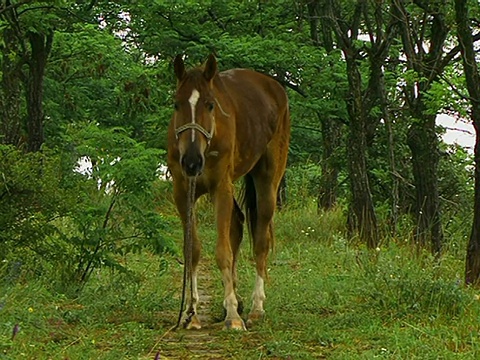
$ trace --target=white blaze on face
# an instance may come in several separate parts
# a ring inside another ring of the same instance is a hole
[[[192,93],[188,101],[189,101],[191,107],[192,115],[192,124],[195,124],[195,111],[196,105],[200,96],[199,90],[193,89]],[[193,143],[195,139],[195,131],[196,130],[192,129],[192,135],[191,139]]]

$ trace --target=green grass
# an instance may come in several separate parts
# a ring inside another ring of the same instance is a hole
[[[223,331],[218,327],[211,327],[204,334],[201,345],[186,331],[166,333],[176,320],[180,298],[182,268],[175,256],[161,257],[146,253],[130,255],[121,259],[130,272],[120,273],[105,269],[98,270],[80,293],[60,293],[53,280],[54,270],[36,275],[24,269],[14,279],[9,275],[12,267],[8,262],[0,263],[0,270],[4,279],[0,285],[0,359],[153,359],[159,350],[163,359],[182,358],[249,359],[479,359],[480,304],[475,290],[463,287],[463,255],[458,251],[446,253],[439,263],[426,254],[419,254],[403,241],[388,241],[388,246],[371,253],[362,246],[349,244],[343,232],[344,217],[340,211],[317,215],[313,205],[302,209],[286,209],[276,216],[276,245],[269,262],[269,278],[266,284],[266,317],[261,324],[244,333]],[[254,278],[249,241],[245,241],[240,261],[239,278],[239,293],[245,300],[249,300]],[[201,233],[204,240],[203,262],[213,263],[214,229],[208,205],[202,203],[199,207],[202,222]],[[210,286],[214,288],[212,313],[221,318],[222,289],[218,272],[214,271]],[[17,323],[21,329],[12,341],[12,330]]]

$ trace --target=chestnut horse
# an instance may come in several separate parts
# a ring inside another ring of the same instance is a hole
[[[174,199],[183,224],[185,238],[189,230],[193,239],[192,254],[187,254],[184,245],[184,257],[191,256],[191,283],[192,291],[186,311],[189,315],[185,328],[200,329],[201,325],[197,312],[198,297],[197,276],[201,245],[197,235],[195,221],[188,227],[188,197],[189,179],[195,178],[196,184],[193,202],[205,194],[210,194],[215,209],[217,233],[216,262],[221,273],[224,287],[224,305],[226,312],[224,328],[246,330],[245,324],[237,311],[238,303],[236,292],[236,263],[243,232],[244,215],[234,197],[233,181],[245,176],[245,206],[256,264],[256,279],[252,298],[253,302],[248,318],[247,325],[262,317],[264,312],[266,265],[268,253],[273,245],[273,219],[278,188],[286,167],[290,133],[290,121],[287,95],[282,86],[271,77],[246,69],[233,69],[217,73],[216,58],[211,54],[203,67],[186,70],[181,56],[177,56],[174,63],[174,69],[177,81],[173,116],[168,131],[168,165],[173,179]]]

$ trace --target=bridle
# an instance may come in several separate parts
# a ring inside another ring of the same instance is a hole
[[[204,135],[207,140],[207,145],[210,145],[210,143],[213,137],[215,130],[215,118],[213,115],[212,120],[212,129],[210,132],[208,131],[203,127],[197,123],[193,123],[195,122],[185,124],[175,129],[175,136],[178,141],[178,139],[180,134],[185,131],[190,129],[195,130],[199,132],[203,135]],[[214,99],[214,100],[222,114],[227,117],[231,116],[230,115],[224,111],[222,107],[217,98]]]
[[[214,133],[215,125],[215,121],[213,117],[213,124],[211,132],[208,132],[207,130],[197,123],[188,123],[181,126],[175,129],[175,134],[177,141],[178,139],[180,134],[185,131],[190,129],[198,131],[205,136],[207,140],[207,144],[209,144],[213,137]]]

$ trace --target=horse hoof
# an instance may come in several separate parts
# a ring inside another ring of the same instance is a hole
[[[191,330],[199,330],[202,328],[201,323],[197,315],[195,315],[189,319],[185,321],[184,325],[184,329]]]
[[[230,320],[225,320],[224,327],[223,329],[226,330],[237,330],[246,331],[246,327],[245,324],[242,319],[234,319]]]
[[[247,328],[250,328],[255,324],[259,322],[264,319],[265,311],[261,312],[250,313],[248,317],[247,324]]]

